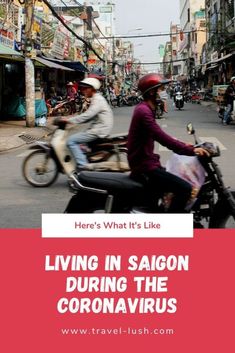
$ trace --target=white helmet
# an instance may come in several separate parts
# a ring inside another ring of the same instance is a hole
[[[95,90],[99,90],[99,89],[101,86],[101,84],[99,80],[95,78],[85,78],[84,80],[80,81],[80,84],[79,85],[86,87],[86,86],[90,86],[94,88]]]
[[[232,76],[230,80],[230,82],[234,81],[235,80],[235,76]]]

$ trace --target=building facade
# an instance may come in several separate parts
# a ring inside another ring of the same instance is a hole
[[[209,86],[216,84],[223,84],[228,83],[230,79],[235,73],[235,66],[234,62],[235,56],[235,11],[234,0],[206,0],[206,5],[205,9],[206,13],[207,33],[205,52],[203,59],[203,63],[205,64],[205,70],[207,78],[207,82]]]
[[[179,46],[179,54],[182,60],[181,71],[181,75],[187,78],[191,75],[190,73],[192,70],[192,66],[194,66],[194,57],[192,54],[191,45],[192,47],[192,39],[191,34],[192,28],[195,24],[195,13],[205,8],[205,0],[180,0],[180,26],[181,30]]]

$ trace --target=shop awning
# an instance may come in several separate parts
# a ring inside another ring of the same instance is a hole
[[[216,63],[214,64],[213,64],[206,69],[207,70],[213,70],[219,66],[220,65]]]
[[[82,63],[78,61],[74,61],[62,60],[50,58],[49,57],[47,58],[42,58],[44,59],[51,62],[56,63],[56,64],[66,66],[66,67],[71,69],[75,71],[86,72],[88,72],[88,70]]]
[[[20,57],[24,56],[19,52],[9,47],[7,47],[3,45],[0,42],[0,56],[22,56]]]
[[[52,61],[48,60],[45,59],[40,57],[36,57],[35,60],[36,61],[44,66],[46,66],[50,68],[63,70],[68,71],[74,71],[74,70],[63,65],[58,64]]]
[[[230,53],[226,55],[224,55],[224,56],[212,61],[208,62],[202,65],[211,65],[211,68],[214,67],[218,66],[218,63],[222,61],[226,60],[234,55],[235,53],[233,52],[234,53]]]

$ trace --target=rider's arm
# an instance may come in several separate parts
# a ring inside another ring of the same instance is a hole
[[[165,133],[157,123],[156,123],[151,114],[146,114],[145,117],[144,121],[145,127],[150,132],[148,133],[153,133],[154,140],[158,142],[162,145],[173,151],[178,154],[187,155],[195,155],[204,156],[202,155],[210,156],[209,152],[203,148],[199,147],[194,147],[193,145],[187,144],[176,139]]]
[[[144,127],[153,138],[157,142],[178,154],[193,155],[194,155],[194,147],[191,145],[186,144],[172,137],[163,131],[160,126],[156,123],[152,113],[149,109],[149,111],[145,111],[145,116],[143,120]]]

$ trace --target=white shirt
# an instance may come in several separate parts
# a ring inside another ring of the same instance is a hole
[[[112,129],[113,125],[113,113],[109,105],[105,99],[101,94],[96,92],[92,97],[90,105],[88,109],[84,113],[75,116],[69,119],[71,122],[78,123],[86,123],[90,121],[92,122],[87,130],[87,132],[101,138],[107,137],[110,133]]]

